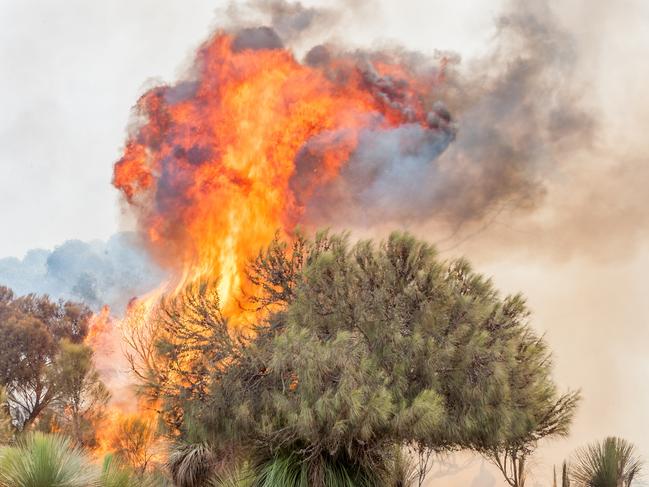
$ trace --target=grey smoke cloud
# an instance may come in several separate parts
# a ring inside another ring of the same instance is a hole
[[[35,249],[28,252],[23,259],[11,258],[0,259],[0,284],[10,287],[19,295],[31,293],[47,294],[56,299],[70,299],[84,302],[95,310],[99,310],[103,305],[109,305],[116,314],[121,314],[131,298],[138,296],[150,290],[160,283],[165,276],[138,244],[136,237],[129,233],[119,233],[104,241],[84,242],[77,240],[70,240],[52,250]]]
[[[559,27],[551,12],[544,3],[514,2],[511,8],[497,20],[497,33],[488,54],[464,63],[454,53],[439,53],[434,57],[393,48],[391,55],[416,69],[434,69],[442,63],[440,86],[431,87],[431,99],[438,99],[435,126],[441,121],[447,126],[448,139],[434,143],[413,135],[414,128],[405,126],[396,129],[363,133],[358,148],[339,178],[317,192],[307,206],[306,221],[315,226],[332,225],[371,228],[378,224],[401,224],[414,225],[435,220],[453,229],[479,224],[501,209],[531,210],[542,204],[548,178],[564,162],[591,145],[597,129],[596,117],[584,105],[580,97],[580,86],[573,76],[576,53],[573,39]],[[317,56],[308,53],[307,58],[324,56],[320,47]]]

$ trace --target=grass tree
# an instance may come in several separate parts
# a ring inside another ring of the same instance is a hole
[[[84,451],[73,445],[68,438],[55,435],[47,435],[40,433],[32,433],[21,439],[16,446],[6,447],[0,451],[0,487],[100,487],[100,478],[98,469],[91,461]]]
[[[642,469],[642,463],[634,445],[624,439],[615,437],[609,437],[601,441],[587,446],[577,451],[574,462],[571,468],[571,477],[577,487],[630,487],[634,481],[638,479],[639,474]]]
[[[562,465],[561,487],[570,487],[571,483],[570,478],[569,467],[568,463],[564,461]]]
[[[214,454],[208,445],[204,443],[182,443],[172,447],[167,462],[167,467],[177,487],[201,487],[205,486],[214,474],[215,461]]]
[[[140,473],[136,471],[130,466],[121,461],[115,455],[107,455],[103,461],[100,479],[100,487],[180,487],[175,485],[160,471],[156,471],[144,473]]]

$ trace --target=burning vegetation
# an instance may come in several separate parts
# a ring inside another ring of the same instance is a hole
[[[270,1],[274,27],[240,27],[218,31],[200,47],[191,69],[178,84],[152,88],[139,99],[122,157],[115,163],[113,182],[137,220],[139,242],[166,273],[155,288],[130,300],[123,317],[114,317],[107,306],[93,316],[85,306],[33,296],[19,298],[0,287],[0,318],[5,347],[2,381],[9,399],[2,430],[9,436],[36,429],[68,435],[71,440],[35,434],[0,457],[0,486],[24,485],[4,474],[21,475],[14,459],[40,449],[64,452],[57,456],[84,465],[83,480],[55,485],[172,485],[188,487],[215,485],[290,486],[422,486],[433,455],[460,450],[476,451],[497,466],[513,487],[525,485],[526,461],[543,438],[567,435],[580,397],[577,392],[560,393],[552,378],[552,360],[546,343],[528,323],[529,312],[521,295],[501,297],[488,279],[474,272],[465,260],[441,261],[434,247],[405,233],[393,233],[382,242],[352,242],[348,234],[313,231],[323,223],[334,226],[361,218],[388,223],[436,212],[455,228],[481,219],[505,200],[531,206],[541,192],[526,161],[554,134],[547,126],[570,125],[560,138],[576,137],[588,123],[566,108],[560,121],[534,105],[504,114],[502,124],[510,128],[531,112],[538,127],[516,126],[508,140],[498,129],[476,130],[483,114],[473,114],[463,141],[453,111],[471,118],[469,99],[492,110],[510,79],[529,81],[513,62],[506,77],[487,80],[483,91],[468,89],[453,68],[456,58],[442,55],[432,59],[397,49],[351,52],[330,44],[317,44],[299,60],[287,42],[322,15],[314,10]],[[106,460],[102,472],[89,467],[81,447]],[[522,36],[521,18],[503,26]],[[482,150],[485,164],[472,166],[473,157]]]

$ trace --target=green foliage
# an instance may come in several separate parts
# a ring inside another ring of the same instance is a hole
[[[91,487],[99,485],[99,473],[84,452],[70,443],[69,439],[60,436],[35,433],[27,436],[19,441],[15,447],[6,447],[0,453],[0,487]]]
[[[55,410],[55,419],[60,429],[70,435],[80,445],[94,446],[95,442],[95,427],[102,418],[107,404],[110,398],[110,393],[101,380],[92,360],[93,353],[91,348],[82,344],[75,344],[64,338],[60,344],[60,350],[54,366],[55,382],[58,390],[58,394],[53,406]]]
[[[395,233],[379,245],[366,240],[350,246],[345,235],[320,234],[312,241],[299,237],[290,245],[277,240],[250,265],[249,278],[261,291],[250,299],[266,318],[255,325],[255,335],[245,338],[232,332],[218,310],[218,297],[210,284],[196,284],[162,304],[155,327],[165,331],[156,335],[155,353],[162,359],[146,377],[158,376],[166,380],[154,393],[175,422],[169,425],[185,433],[187,424],[201,424],[201,437],[221,459],[248,453],[253,464],[263,466],[257,473],[257,483],[281,475],[321,486],[327,471],[338,471],[341,476],[354,474],[356,482],[387,475],[395,448],[410,447],[422,452],[468,449],[491,453],[512,444],[526,453],[534,442],[552,432],[559,435],[566,431],[574,408],[554,408],[556,404],[576,402],[578,396],[559,397],[550,376],[551,364],[545,342],[526,324],[529,314],[522,296],[500,297],[489,280],[474,272],[465,260],[441,262],[432,247],[406,234]],[[193,369],[181,365],[198,362],[197,375],[181,375],[186,388],[178,395],[167,380]]]
[[[571,469],[572,480],[580,487],[628,487],[632,485],[633,480],[637,478],[642,468],[642,463],[638,456],[635,446],[624,439],[613,437],[608,437],[601,442],[595,443],[577,451],[574,463]]]
[[[189,285],[182,294],[163,299],[152,319],[132,314],[126,326],[127,355],[133,370],[140,379],[142,392],[154,400],[164,397],[163,419],[172,430],[180,428],[183,424],[183,405],[189,402],[203,401],[208,394],[208,388],[213,370],[234,353],[239,343],[228,331],[227,322],[221,312],[215,282],[197,282]]]
[[[254,480],[254,473],[247,464],[240,464],[223,468],[218,472],[214,476],[209,483],[210,487],[252,487]]]
[[[120,462],[112,455],[107,455],[103,462],[100,480],[100,487],[160,487],[164,484],[152,476],[148,475],[143,475],[136,472],[130,467]]]
[[[308,487],[314,485],[320,485],[328,487],[373,487],[377,485],[382,485],[381,479],[357,467],[347,459],[336,459],[324,457],[308,463],[295,452],[284,454],[278,454],[255,467],[255,476],[251,487]]]
[[[527,474],[525,466],[527,458],[534,452],[540,440],[550,437],[563,437],[567,435],[575,413],[580,397],[579,392],[571,392],[558,396],[554,384],[550,381],[546,380],[542,387],[529,387],[529,383],[523,382],[524,386],[518,392],[533,394],[531,397],[521,397],[519,401],[526,401],[529,414],[525,428],[514,430],[511,435],[500,444],[490,448],[481,450],[484,456],[489,460],[500,470],[508,484],[513,487],[524,487]],[[525,355],[521,356],[518,374],[529,377],[537,376],[539,370],[545,370],[548,377],[550,372],[551,362],[545,347],[539,340],[531,347],[526,344],[522,348]],[[567,478],[564,465],[563,482]]]
[[[413,486],[417,483],[422,484],[423,478],[427,472],[426,468],[422,469],[421,466],[416,464],[408,453],[401,448],[397,448],[391,460],[391,464],[388,469],[389,481],[389,485],[395,487],[408,487]],[[420,479],[422,482],[418,482]]]
[[[82,305],[70,302],[53,302],[46,296],[29,295],[21,297],[15,297],[12,291],[5,287],[0,286],[0,385],[5,386],[12,416],[20,429],[30,426],[56,398],[59,391],[56,381],[58,377],[53,372],[53,364],[58,353],[60,343],[64,340],[74,343],[81,343],[87,333],[90,310]]]
[[[146,473],[138,472],[111,455],[105,457],[101,470],[97,467],[81,447],[73,444],[69,437],[57,435],[49,435],[37,432],[22,437],[15,446],[1,448],[0,453],[0,487],[176,487],[160,472],[155,471]]]

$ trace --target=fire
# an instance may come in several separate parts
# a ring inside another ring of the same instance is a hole
[[[199,278],[219,278],[218,290],[226,315],[239,315],[238,301],[244,291],[249,291],[245,278],[245,264],[280,231],[287,237],[300,219],[306,203],[315,190],[335,178],[352,155],[362,129],[380,130],[410,122],[427,126],[427,105],[439,76],[436,72],[415,76],[405,67],[385,59],[373,61],[346,56],[334,57],[316,50],[309,65],[298,62],[288,49],[239,49],[234,35],[217,34],[200,49],[192,78],[178,84],[151,89],[140,99],[135,109],[141,123],[127,142],[123,156],[115,166],[114,183],[138,215],[141,232],[152,252],[176,277],[178,287]]]
[[[104,306],[101,311],[92,317],[89,324],[89,330],[86,342],[93,350],[93,356],[94,364],[102,380],[112,393],[111,406],[126,409],[130,408],[134,398],[130,385],[131,381],[128,374],[128,365],[122,352],[122,338],[118,320],[111,316],[111,311],[108,306]]]
[[[136,397],[132,385],[131,366],[128,355],[124,353],[125,328],[133,324],[145,324],[159,299],[164,285],[143,297],[132,301],[125,318],[120,320],[112,316],[109,306],[104,306],[101,311],[91,317],[86,344],[92,347],[94,364],[102,380],[111,392],[111,398],[104,418],[95,425],[97,445],[94,449],[95,457],[100,458],[107,454],[118,452],[128,455],[134,455],[137,461],[142,461],[141,456],[155,460],[161,452],[153,453],[162,440],[155,435],[157,418],[154,406],[144,399]],[[121,451],[135,448],[123,436],[133,436],[131,429],[143,437],[139,439],[140,448],[137,452]]]
[[[216,282],[223,313],[235,327],[246,326],[240,300],[254,291],[244,277],[246,265],[278,232],[288,238],[304,214],[305,207],[318,189],[337,178],[353,155],[363,131],[389,130],[404,124],[416,124],[433,133],[439,132],[438,119],[430,118],[434,92],[443,75],[438,69],[419,73],[387,55],[337,55],[322,46],[313,49],[301,64],[290,51],[277,46],[248,48],[241,36],[256,29],[245,29],[238,34],[218,33],[200,48],[191,76],[177,85],[157,87],[142,95],[135,108],[137,122],[125,145],[123,156],[115,165],[113,182],[137,216],[140,233],[152,255],[169,271],[171,279],[145,297],[134,300],[122,322],[110,318],[108,309],[96,317],[89,339],[97,352],[96,360],[112,390],[128,403],[116,401],[100,433],[99,453],[115,450],[116,423],[129,420],[134,404],[146,417],[153,409],[140,403],[121,388],[123,376],[115,372],[115,367],[129,368],[124,359],[109,352],[121,327],[137,334],[156,333],[147,327],[148,318],[163,295],[178,291],[200,278]]]

